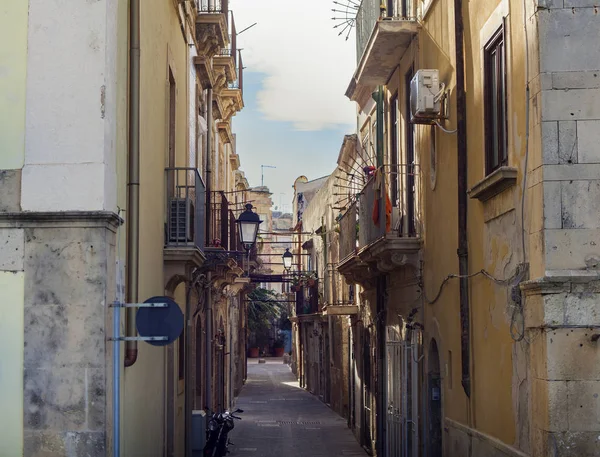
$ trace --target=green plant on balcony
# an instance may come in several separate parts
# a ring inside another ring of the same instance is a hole
[[[316,286],[315,285],[318,278],[316,272],[312,271],[313,272],[309,272],[303,273],[304,282],[310,287]]]

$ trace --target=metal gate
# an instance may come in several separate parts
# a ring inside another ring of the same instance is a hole
[[[403,457],[401,450],[404,441],[403,436],[403,418],[404,404],[403,397],[406,392],[402,389],[403,359],[404,344],[401,340],[398,330],[394,327],[387,327],[386,350],[386,373],[387,385],[386,400],[387,404],[386,411],[386,457]]]
[[[397,326],[388,326],[386,330],[386,378],[387,382],[386,397],[386,457],[407,457],[411,455],[418,455],[418,428],[416,423],[418,419],[418,383],[419,371],[418,366],[420,361],[412,351],[418,349],[419,343],[411,344],[403,338]]]

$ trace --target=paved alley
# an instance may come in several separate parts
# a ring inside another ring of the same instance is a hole
[[[300,388],[290,369],[279,359],[267,360],[267,364],[258,364],[255,359],[248,361],[248,379],[237,402],[237,407],[244,410],[242,421],[236,421],[236,427],[229,437],[235,445],[230,447],[231,455],[237,457],[250,456],[263,457],[311,457],[366,456],[346,424],[346,420],[336,414],[311,394]]]

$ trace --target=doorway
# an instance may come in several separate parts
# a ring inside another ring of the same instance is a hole
[[[432,339],[429,347],[428,370],[428,401],[429,419],[428,423],[429,441],[429,457],[442,457],[442,382],[440,368],[439,350],[435,339]]]
[[[404,372],[402,368],[403,354],[404,346],[399,332],[396,326],[388,326],[386,330],[386,378],[387,382],[386,397],[386,457],[401,457],[401,449],[404,439],[402,431],[403,427],[403,393],[402,384]]]

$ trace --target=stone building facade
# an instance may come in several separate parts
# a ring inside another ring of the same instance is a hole
[[[228,407],[245,378],[244,295],[249,286],[243,275],[233,220],[239,215],[243,192],[231,207],[217,197],[248,183],[237,179],[240,165],[231,128],[232,116],[243,108],[241,55],[236,47],[235,22],[226,0],[55,2],[31,0],[4,6],[0,21],[3,39],[0,48],[4,69],[0,76],[0,117],[0,217],[1,351],[0,398],[5,414],[0,427],[0,456],[112,456],[117,432],[121,456],[183,456],[190,446],[192,409]],[[184,331],[176,342],[164,348],[133,341],[122,342],[120,354],[113,354],[113,312],[121,313],[120,335],[136,337],[135,312],[110,306],[116,301],[138,303],[156,295],[173,297],[185,315]],[[226,234],[226,247],[209,243],[215,233]],[[112,410],[115,389],[120,389],[120,412]],[[113,384],[113,357],[121,368],[117,384]]]
[[[440,0],[409,2],[363,0],[357,13],[357,66],[346,94],[357,103],[357,132],[344,139],[336,173],[342,173],[335,201],[339,234],[339,244],[321,244],[322,224],[316,219],[307,230],[309,216],[327,214],[328,199],[316,197],[305,207],[296,206],[304,236],[313,237],[312,249],[328,250],[331,259],[339,249],[337,269],[355,289],[356,314],[349,317],[347,397],[349,424],[362,444],[380,456],[593,456],[600,452],[597,384],[598,296],[597,204],[598,160],[597,133],[598,51],[588,43],[599,33],[593,4],[497,1],[455,2]],[[334,376],[324,381],[306,367],[328,349],[305,342],[321,334],[326,314],[323,299],[312,315],[310,336],[296,335],[296,356],[301,382],[311,390],[330,389]],[[431,97],[442,109],[438,119],[415,120],[413,78],[421,69],[435,69],[442,84]],[[298,329],[306,317],[297,316]]]

